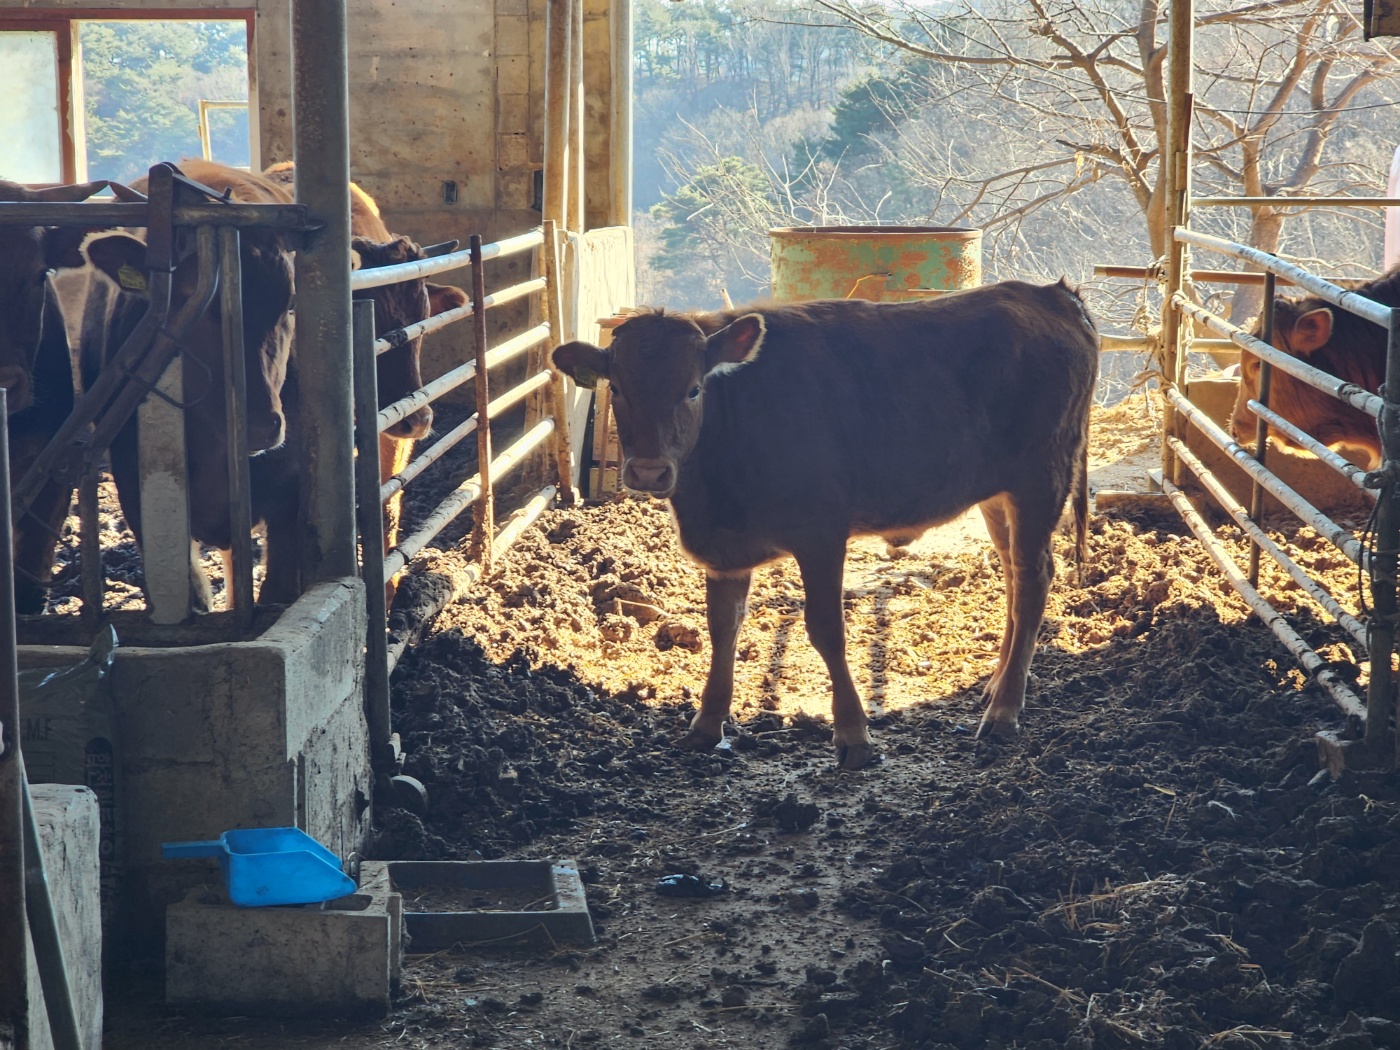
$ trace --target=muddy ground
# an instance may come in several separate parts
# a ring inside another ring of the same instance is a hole
[[[1000,570],[973,522],[929,535],[908,556],[890,559],[881,543],[853,543],[846,578],[848,641],[856,681],[870,699],[881,760],[857,774],[836,771],[829,745],[827,677],[802,628],[802,591],[791,562],[758,571],[740,644],[736,715],[725,747],[698,755],[671,748],[693,711],[706,668],[702,574],[676,550],[664,506],[623,499],[552,512],[465,601],[450,607],[394,675],[394,719],[407,753],[405,770],[428,786],[427,817],[381,808],[371,852],[380,858],[575,857],[582,871],[599,944],[533,953],[492,944],[409,958],[402,995],[389,1018],[367,1024],[183,1019],[159,1011],[151,985],[109,1003],[111,1047],[628,1047],[999,1048],[1400,1047],[1396,930],[1400,917],[1400,795],[1394,775],[1319,776],[1313,733],[1344,726],[1337,711],[1228,589],[1178,521],[1093,518],[1089,561],[1077,579],[1067,536],[1058,540],[1059,572],[1036,656],[1022,734],[1012,741],[973,739],[1004,616]],[[1154,458],[1141,399],[1097,416],[1095,483],[1120,483]],[[1265,589],[1293,611],[1305,638],[1344,668],[1351,654],[1293,588],[1266,570]],[[1355,594],[1354,568],[1305,529],[1300,554],[1342,594]],[[659,897],[657,880],[681,872],[727,886],[706,900]],[[459,554],[442,553],[431,564],[442,573]]]

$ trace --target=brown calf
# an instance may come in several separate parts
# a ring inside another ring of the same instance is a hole
[[[719,743],[732,700],[735,647],[754,567],[788,553],[796,558],[805,584],[807,632],[831,674],[835,748],[842,767],[859,769],[874,755],[864,709],[847,668],[841,583],[848,537],[873,533],[902,541],[979,503],[1006,573],[1007,625],[979,731],[1015,732],[1053,570],[1051,536],[1078,474],[1074,506],[1082,553],[1087,507],[1085,468],[1089,404],[1097,371],[1098,335],[1077,294],[1063,283],[1042,287],[1011,281],[918,303],[890,304],[838,300],[699,315],[642,314],[617,327],[609,351],[575,341],[554,350],[555,365],[587,386],[598,375],[609,379],[624,457],[623,482],[632,490],[670,500],[682,546],[707,572],[707,616],[713,651],[699,711],[679,745],[699,749]]]
[[[1377,394],[1385,377],[1387,331],[1377,325],[1314,296],[1298,298],[1277,298],[1274,313],[1274,346],[1330,374]],[[1272,372],[1268,407],[1323,443],[1344,454],[1349,452],[1371,470],[1381,463],[1381,446],[1376,419],[1276,368]],[[1232,434],[1240,441],[1254,441],[1258,422],[1246,403],[1258,397],[1261,362],[1257,355],[1241,350],[1241,381],[1231,422]],[[1400,268],[1356,289],[1357,293],[1391,307],[1400,306]],[[1270,434],[1292,446],[1288,437],[1271,428]]]

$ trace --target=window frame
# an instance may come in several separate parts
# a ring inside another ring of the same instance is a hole
[[[245,23],[249,69],[250,111],[257,104],[252,95],[255,82],[253,57],[256,10],[249,8],[185,7],[157,8],[96,7],[70,9],[0,8],[0,34],[7,31],[54,32],[57,40],[58,104],[60,120],[60,149],[62,178],[65,185],[78,182],[77,144],[85,126],[81,85],[75,76],[75,56],[78,51],[79,23],[93,21],[241,21]]]

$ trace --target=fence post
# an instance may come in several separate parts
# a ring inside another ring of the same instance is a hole
[[[1188,223],[1190,186],[1194,7],[1194,0],[1172,0],[1169,13],[1168,130],[1162,177],[1165,183],[1165,229],[1167,260],[1167,286],[1164,298],[1161,330],[1164,383],[1180,386],[1184,374],[1185,356],[1180,351],[1181,314],[1172,304],[1172,297],[1186,286],[1187,246],[1175,239],[1175,229]],[[1168,443],[1163,441],[1163,477],[1178,483],[1180,467]],[[1164,409],[1164,434],[1179,436],[1177,415],[1169,401]]]
[[[573,478],[573,437],[570,431],[566,387],[563,375],[555,369],[547,354],[546,364],[551,373],[549,396],[555,427],[552,440],[558,475],[558,488],[561,499],[566,505],[572,505],[577,498]],[[551,345],[557,348],[564,340],[559,257],[558,228],[554,220],[545,220],[543,242],[544,269],[547,282],[544,298]]]
[[[1400,309],[1391,309],[1385,383],[1381,391],[1385,402],[1380,421],[1383,456],[1382,470],[1388,475],[1378,501],[1371,574],[1373,612],[1369,624],[1370,675],[1367,697],[1367,721],[1365,739],[1368,751],[1379,758],[1386,741],[1393,703],[1391,660],[1395,642],[1397,550],[1400,545],[1400,485],[1394,474],[1400,467]],[[1400,733],[1396,733],[1392,762],[1400,766]]]
[[[1276,289],[1276,275],[1266,271],[1264,283],[1263,308],[1260,339],[1272,346],[1274,334],[1274,305]],[[1272,366],[1268,361],[1261,359],[1257,395],[1258,402],[1268,408],[1271,385]],[[1261,466],[1265,466],[1268,443],[1268,424],[1264,418],[1258,417],[1256,428],[1256,446],[1255,459]],[[1255,479],[1252,488],[1250,516],[1257,524],[1262,521],[1264,506],[1264,487]],[[1258,543],[1251,539],[1248,579],[1251,586],[1257,587],[1261,549]]]
[[[392,733],[388,663],[387,606],[383,504],[380,494],[382,484],[378,419],[377,365],[375,349],[375,304],[370,298],[353,301],[353,353],[354,373],[357,517],[361,554],[361,574],[366,590],[367,625],[364,700],[370,739],[372,765],[376,772],[394,772],[395,758],[390,742]]]
[[[472,285],[472,315],[476,368],[475,377],[478,459],[478,474],[481,480],[481,496],[477,502],[474,538],[485,571],[490,572],[494,537],[494,495],[491,474],[492,451],[489,406],[490,399],[487,360],[487,335],[485,293],[481,236],[473,234],[469,239]]]
[[[224,372],[231,539],[230,557],[226,563],[229,577],[224,581],[227,606],[234,610],[237,621],[245,627],[251,623],[253,612],[253,566],[251,537],[250,472],[247,442],[247,410],[241,275],[240,234],[236,227],[223,227],[218,230],[221,278],[221,315],[224,346]]]
[[[28,1044],[28,1005],[27,929],[19,751],[20,737],[12,558],[0,558],[0,728],[3,732],[3,750],[0,754],[0,1022],[12,1024],[20,1047]],[[0,389],[0,519],[0,535],[12,536],[9,479],[8,433],[5,391]]]
[[[309,218],[325,226],[296,252],[296,324],[301,440],[299,469],[303,528],[300,564],[302,589],[317,581],[356,574],[355,520],[352,496],[354,481],[349,247],[350,231],[347,15],[345,0],[293,0],[295,188],[298,202],[307,205]]]

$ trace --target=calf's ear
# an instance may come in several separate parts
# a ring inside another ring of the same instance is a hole
[[[468,295],[460,287],[442,285],[429,282],[425,282],[425,287],[429,298],[430,308],[430,316],[466,306],[468,302]]]
[[[754,360],[758,354],[766,332],[766,323],[760,314],[746,314],[707,338],[706,353],[706,372],[727,366],[736,367]]]
[[[1289,347],[1300,356],[1310,354],[1326,344],[1332,336],[1334,320],[1332,310],[1326,306],[1303,313],[1297,318],[1289,335]]]
[[[138,295],[146,295],[148,290],[146,244],[140,240],[123,232],[93,236],[83,244],[83,253],[91,263],[117,283],[124,291]]]
[[[594,388],[599,378],[609,378],[610,360],[608,352],[591,344],[579,341],[575,341],[558,346],[553,352],[552,359],[555,367],[560,371],[572,377],[580,387]]]

